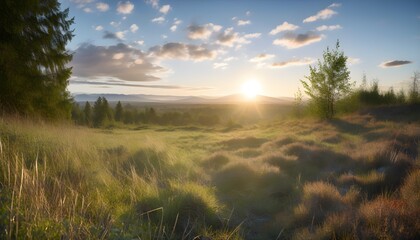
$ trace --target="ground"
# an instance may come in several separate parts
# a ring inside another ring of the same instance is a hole
[[[63,238],[168,239],[191,239],[199,235],[219,239],[329,239],[333,238],[408,239],[418,238],[420,233],[420,198],[420,180],[419,159],[420,123],[418,115],[411,108],[377,109],[339,117],[330,121],[311,119],[282,118],[227,127],[222,124],[213,127],[191,126],[134,126],[123,129],[93,129],[60,124],[56,125],[5,116],[0,122],[1,218],[2,237],[39,238]]]

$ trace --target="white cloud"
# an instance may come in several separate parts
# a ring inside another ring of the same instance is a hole
[[[119,31],[115,33],[116,37],[121,40],[124,40],[125,39],[125,35],[126,31]]]
[[[122,58],[126,55],[124,53],[118,52],[120,53],[115,53],[112,58],[112,59],[117,60],[123,59]]]
[[[129,1],[125,1],[127,2],[122,3],[124,2],[119,2],[117,8],[117,12],[121,14],[130,14],[132,12],[134,8],[134,4],[133,4]]]
[[[347,60],[350,65],[353,65],[358,64],[362,61],[358,58],[348,57],[348,59]]]
[[[169,5],[164,5],[159,9],[159,13],[160,12],[166,15],[171,9],[171,6]]]
[[[292,24],[291,24],[287,22],[283,22],[282,24],[277,26],[276,28],[271,30],[269,34],[271,35],[275,35],[283,31],[291,31],[295,30],[299,28],[299,26]]]
[[[98,31],[102,31],[104,29],[103,26],[99,25],[95,27],[95,30]]]
[[[248,10],[246,13],[246,16],[250,16],[251,14],[250,10],[249,12]]]
[[[287,33],[281,38],[274,40],[273,43],[275,45],[280,45],[289,49],[293,49],[302,47],[322,40],[325,36],[316,33],[310,32],[308,32],[304,34],[298,34],[290,33],[291,32]]]
[[[90,79],[94,79],[98,77],[113,77],[121,80],[132,81],[150,81],[159,80],[159,78],[152,75],[162,72],[164,70],[162,67],[152,64],[147,57],[142,51],[121,43],[111,46],[98,46],[90,44],[83,44],[75,50],[75,54],[71,63],[73,67],[73,75],[79,77],[85,77]]]
[[[82,10],[87,13],[91,13],[92,12],[91,8],[87,7]]]
[[[109,5],[106,3],[100,2],[96,4],[96,8],[100,11],[102,12],[106,12],[109,8]]]
[[[140,40],[135,42],[138,44],[139,45],[144,45],[144,40]]]
[[[165,20],[166,19],[162,16],[160,17],[158,17],[151,20],[151,22],[158,23],[158,24],[162,24]]]
[[[177,25],[178,25],[182,23],[182,21],[176,18],[174,18],[174,23],[172,24]]]
[[[226,62],[216,62],[218,63],[213,63],[213,68],[216,69],[226,69],[228,65]]]
[[[146,3],[151,5],[152,7],[156,9],[159,8],[159,0],[146,0]]]
[[[317,31],[331,31],[339,29],[341,29],[343,28],[339,25],[334,25],[326,26],[328,25],[323,25],[316,28]]]
[[[173,24],[170,28],[171,31],[174,32],[177,30],[178,24],[179,26],[182,22],[183,21],[176,19],[178,18],[174,18],[174,20]]]
[[[115,28],[120,26],[121,22],[117,22],[119,23],[112,21],[110,23],[111,26],[115,27]]]
[[[262,53],[264,54],[260,54],[254,57],[249,60],[251,62],[260,62],[265,61],[267,60],[275,57],[276,56],[272,54],[268,54]]]
[[[235,57],[228,57],[226,58],[222,61],[227,62],[232,61],[238,59]]]
[[[333,8],[342,6],[341,5],[341,3],[332,3],[332,4],[327,7],[329,8]]]
[[[245,34],[244,37],[245,38],[247,39],[258,38],[261,36],[261,33],[253,33],[249,34]]]
[[[76,4],[78,8],[81,8],[90,3],[94,1],[95,0],[69,0],[72,2]]]
[[[190,25],[188,28],[188,38],[195,40],[199,39],[202,40],[208,39],[214,32],[217,32],[221,30],[222,28],[222,26],[213,24],[214,23],[207,23],[209,24],[201,25]]]
[[[273,68],[284,68],[288,67],[295,66],[307,65],[312,63],[316,61],[315,60],[311,58],[307,57],[300,59],[292,59],[287,61],[279,62],[272,63],[270,67]]]
[[[217,36],[217,43],[224,46],[231,47],[235,46],[237,50],[238,49],[244,44],[248,44],[252,42],[251,41],[242,36],[238,33],[233,31],[233,28],[229,28],[224,31]]]
[[[162,39],[167,39],[169,37],[167,35],[163,34],[161,35]]]
[[[217,55],[217,51],[209,49],[207,46],[203,45],[186,44],[182,43],[172,42],[160,46],[160,45],[150,48],[149,53],[150,56],[155,57],[162,59],[177,59],[186,60],[199,61],[210,60],[214,59]]]
[[[249,20],[238,20],[237,24],[238,26],[242,26],[251,24],[251,21]]]
[[[338,13],[329,8],[327,8],[320,11],[315,15],[309,17],[303,20],[303,23],[313,22],[321,19],[323,20],[331,18],[332,16],[337,14]]]
[[[135,33],[139,28],[136,24],[132,24],[130,27],[130,31],[133,33]]]

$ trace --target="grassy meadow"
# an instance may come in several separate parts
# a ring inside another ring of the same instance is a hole
[[[387,107],[341,116],[330,121],[307,118],[279,117],[235,124],[224,120],[216,126],[182,126],[132,125],[121,128],[96,129],[66,124],[53,124],[14,117],[0,118],[0,239],[195,239],[299,239],[420,239],[420,120],[419,112],[407,107]]]

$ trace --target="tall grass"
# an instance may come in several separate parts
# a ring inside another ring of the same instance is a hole
[[[192,239],[196,237],[216,239],[347,239],[382,238],[414,239],[419,237],[420,225],[418,218],[419,210],[419,144],[420,128],[417,122],[382,121],[371,115],[352,115],[328,122],[308,119],[294,120],[288,119],[261,125],[245,125],[233,131],[225,131],[223,126],[212,130],[150,127],[139,130],[115,129],[95,129],[6,118],[0,119],[0,239]]]
[[[1,238],[10,239],[22,238],[29,239],[104,239],[115,238],[170,239],[187,238],[206,231],[213,226],[218,229],[224,226],[222,221],[224,210],[216,198],[213,188],[197,182],[187,182],[198,178],[198,174],[194,162],[183,159],[184,153],[153,139],[149,138],[136,146],[129,145],[123,146],[121,142],[108,139],[109,135],[117,136],[119,133],[110,133],[64,125],[56,126],[45,124],[35,124],[29,121],[11,119],[0,122],[0,180],[1,198],[0,211],[2,216],[0,220]],[[224,233],[231,233],[230,228],[225,228]],[[237,231],[231,236],[239,236]]]

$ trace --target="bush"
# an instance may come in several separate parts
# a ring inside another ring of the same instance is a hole
[[[418,239],[420,236],[420,221],[418,217],[418,211],[416,212],[411,211],[407,208],[407,204],[403,201],[395,199],[391,199],[382,196],[370,202],[367,202],[361,206],[359,211],[361,219],[362,238],[367,239]]]
[[[402,198],[406,201],[409,206],[418,211],[420,210],[420,170],[416,170],[409,174],[409,175],[406,179],[404,184],[401,188],[400,190]]]
[[[297,221],[301,224],[312,224],[310,223],[318,224],[323,222],[329,214],[342,211],[346,209],[347,207],[342,197],[338,191],[336,187],[329,183],[319,181],[305,184],[303,188],[303,194],[301,203],[295,208],[295,213],[297,217]]]

